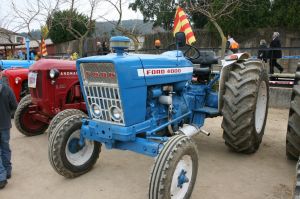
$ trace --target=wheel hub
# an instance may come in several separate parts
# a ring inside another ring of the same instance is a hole
[[[80,145],[80,139],[76,138],[72,138],[69,143],[68,147],[70,152],[73,154],[77,153],[79,151],[84,147]]]
[[[182,170],[179,176],[178,177],[178,183],[177,187],[182,188],[184,183],[188,183],[189,182],[189,178],[186,176],[187,172],[188,171],[186,171],[182,169]]]
[[[189,187],[190,186],[193,172],[193,164],[192,159],[190,155],[184,155],[181,159],[177,164],[176,168],[174,172],[171,184],[171,189],[170,191],[171,195],[171,199],[180,199],[184,198],[184,197],[188,191]]]
[[[68,139],[65,149],[65,151],[66,157],[71,164],[76,166],[80,166],[84,164],[89,160],[93,153],[94,147],[94,142],[86,139],[81,143],[80,136],[80,130],[76,130],[78,131],[73,132]]]

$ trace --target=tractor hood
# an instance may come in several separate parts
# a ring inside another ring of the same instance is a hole
[[[119,86],[125,88],[145,85],[152,85],[169,83],[190,80],[192,77],[193,68],[193,64],[188,60],[184,57],[181,51],[169,51],[158,55],[140,54],[129,54],[125,53],[121,55],[114,54],[110,54],[105,56],[97,56],[82,58],[77,61],[77,70],[80,71],[80,65],[86,63],[99,63],[97,66],[101,68],[101,67],[105,67],[103,69],[99,69],[99,72],[92,73],[98,77],[94,78],[100,77],[102,73],[106,73],[105,69],[106,65],[100,64],[100,63],[112,63],[114,65],[114,69],[119,82]],[[81,71],[81,76],[83,73],[85,79],[87,78],[86,75],[91,73],[91,69],[87,70]]]
[[[29,66],[30,66],[36,61],[18,60],[0,60],[0,67],[2,70],[14,67],[18,67],[29,68]]]
[[[29,70],[28,68],[9,68],[11,69],[7,69],[3,71],[3,74],[6,75],[11,75],[13,76],[21,74],[27,74]]]
[[[42,59],[38,61],[29,68],[30,71],[34,71],[49,70],[54,68],[59,70],[76,71],[76,62],[74,61],[65,60],[49,59]]]
[[[193,65],[190,61],[186,59],[181,51],[173,50],[175,51],[168,51],[159,55],[138,55],[141,61],[143,66],[143,70],[138,70],[138,76],[144,76],[146,81],[147,86],[148,85],[163,84],[190,80],[192,77],[193,69]]]

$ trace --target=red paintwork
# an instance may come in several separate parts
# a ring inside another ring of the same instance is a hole
[[[29,69],[21,68],[11,68],[3,71],[3,76],[7,77],[9,85],[12,89],[15,95],[18,102],[20,101],[21,97],[20,95],[22,90],[22,83],[27,84],[28,77],[28,73]],[[16,85],[15,80],[16,78],[20,78],[18,85],[17,83]]]
[[[37,83],[36,88],[30,88],[30,92],[32,99],[32,104],[30,107],[30,113],[34,119],[39,121],[43,123],[50,123],[51,119],[58,113],[63,110],[68,109],[79,109],[86,112],[86,106],[82,96],[80,90],[79,82],[76,69],[76,62],[72,61],[49,59],[43,59],[30,66],[29,71],[38,73]],[[49,71],[54,68],[59,70],[60,74],[57,79],[56,78],[54,82],[49,76]],[[69,101],[66,101],[68,97]]]

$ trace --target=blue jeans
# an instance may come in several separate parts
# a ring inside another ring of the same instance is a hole
[[[10,134],[10,129],[5,129],[7,130],[0,130],[0,181],[6,180],[7,176],[7,175],[11,175],[12,166],[11,165],[11,151],[9,146]]]

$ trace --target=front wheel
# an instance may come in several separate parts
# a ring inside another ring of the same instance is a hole
[[[149,199],[189,199],[192,193],[195,182],[197,177],[198,165],[198,156],[197,149],[195,145],[190,138],[184,135],[175,135],[167,141],[156,159],[152,172],[150,181],[149,192]]]
[[[100,149],[101,145],[99,142],[91,141],[86,139],[82,145],[79,143],[80,139],[80,132],[82,124],[82,120],[84,116],[78,114],[76,115],[70,116],[64,119],[59,123],[50,136],[48,152],[49,158],[50,163],[57,173],[68,178],[76,177],[89,171],[93,166],[96,162],[99,157]]]
[[[75,115],[80,115],[85,116],[87,115],[80,110],[76,109],[67,109],[65,110],[64,110],[60,112],[56,115],[52,119],[47,130],[48,138],[49,139],[52,133],[56,127],[59,123],[60,122],[64,119],[70,116]]]
[[[29,106],[31,105],[31,100],[26,100],[28,101],[24,101],[18,105],[17,109],[14,116],[15,125],[18,130],[23,134],[27,136],[33,136],[37,135],[42,134],[44,133],[48,126],[48,124],[42,122],[34,119],[31,114],[29,110]]]

